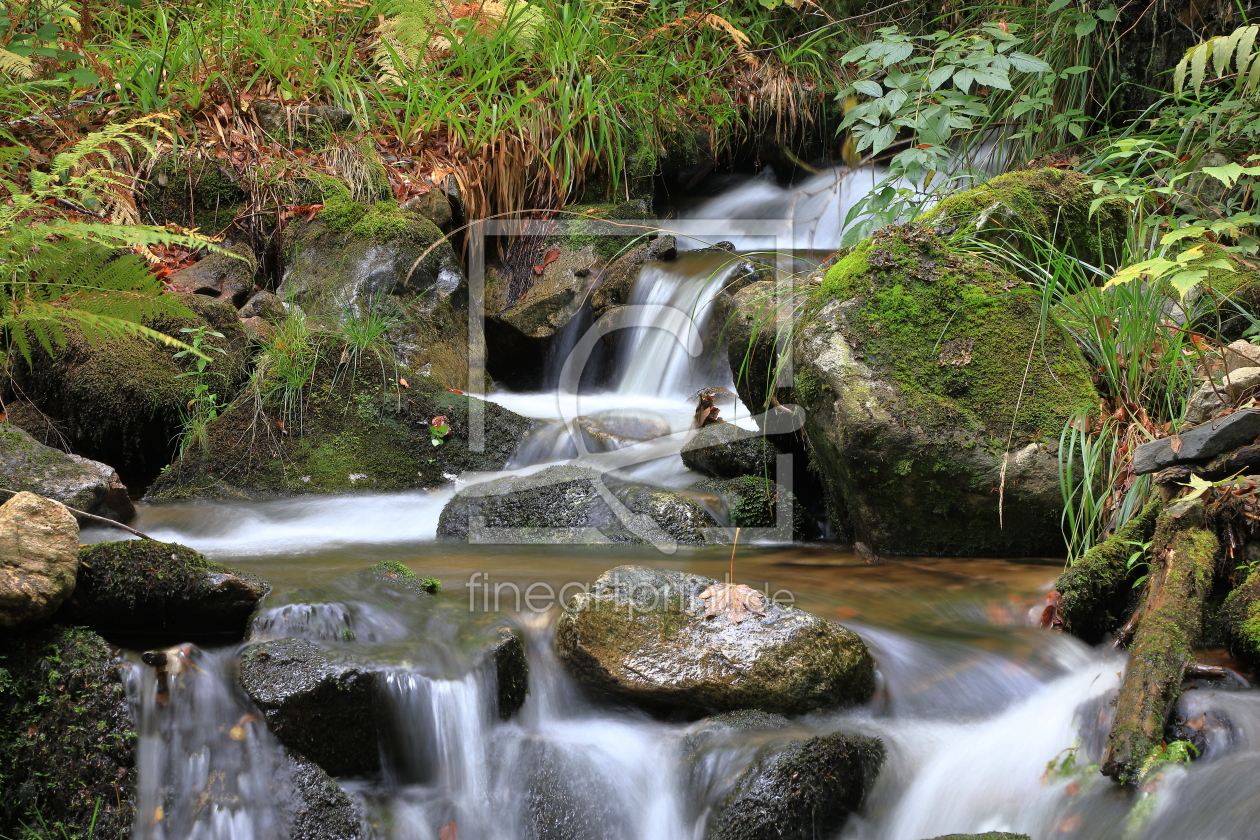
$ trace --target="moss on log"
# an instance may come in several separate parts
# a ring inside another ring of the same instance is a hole
[[[1202,635],[1204,601],[1211,589],[1220,545],[1214,533],[1206,527],[1202,501],[1175,502],[1161,514],[1156,528],[1148,588],[1140,610],[1139,622],[1118,699],[1116,711],[1100,772],[1125,783],[1138,781],[1149,756],[1161,746],[1168,714],[1180,694],[1185,669],[1196,662],[1193,647]]]
[[[1089,551],[1069,569],[1058,577],[1055,588],[1061,594],[1060,609],[1066,629],[1073,634],[1091,643],[1096,643],[1121,622],[1131,588],[1126,560],[1134,551],[1133,542],[1145,543],[1155,530],[1156,522],[1163,505],[1158,497],[1149,501],[1142,511],[1131,519],[1112,536]]]

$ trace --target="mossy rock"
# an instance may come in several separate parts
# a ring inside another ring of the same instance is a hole
[[[26,491],[55,500],[83,512],[126,517],[134,513],[125,488],[112,468],[104,464],[68,454],[58,449],[41,444],[23,429],[6,422],[0,422],[0,486],[10,490]]]
[[[566,250],[577,251],[589,246],[603,261],[607,262],[619,256],[639,237],[655,232],[654,228],[624,225],[628,221],[650,220],[654,218],[649,202],[643,199],[624,202],[565,206],[557,216],[557,220],[564,223],[563,234],[547,237],[548,247],[560,247]]]
[[[1118,197],[1105,197],[1092,214],[1089,207],[1099,198],[1084,174],[1068,170],[1045,168],[1012,172],[996,177],[973,189],[946,199],[919,218],[919,223],[945,231],[951,227],[996,242],[1008,242],[1018,250],[1036,256],[1021,236],[1009,236],[1007,232],[1016,231],[1031,235],[1092,265],[1118,265],[1131,221],[1125,200]]]
[[[407,369],[399,371],[410,387],[390,383],[375,364],[363,363],[353,377],[345,370],[334,387],[340,347],[330,347],[320,363],[313,383],[304,390],[300,426],[290,417],[283,434],[277,426],[286,417],[277,404],[267,403],[260,414],[248,394],[235,402],[209,426],[209,451],[191,450],[161,475],[150,488],[149,499],[160,500],[196,498],[262,498],[309,493],[375,492],[438,487],[462,472],[502,470],[532,423],[498,405],[440,387]],[[429,422],[437,416],[447,416],[450,432],[433,446]],[[472,450],[469,437],[478,418],[484,423],[481,451]]]
[[[0,836],[18,839],[56,837],[65,840],[125,840],[130,837],[135,816],[136,770],[136,739],[130,709],[117,658],[103,639],[88,629],[51,624],[29,633],[7,633],[0,636]]]
[[[1039,297],[1017,279],[971,255],[954,252],[927,227],[908,225],[882,229],[829,270],[796,330],[793,398],[807,410],[805,429],[815,466],[825,479],[832,509],[849,511],[855,536],[880,552],[919,555],[1057,555],[1064,552],[1056,441],[1071,415],[1098,404],[1089,370],[1074,342],[1053,323],[1042,319]]]
[[[42,411],[56,420],[75,453],[134,473],[155,472],[168,463],[176,447],[186,405],[193,395],[193,379],[179,376],[193,367],[188,358],[174,360],[176,350],[149,340],[124,335],[93,344],[74,328],[67,330],[67,344],[51,357],[40,349],[34,353],[31,367],[20,361],[13,368],[24,394]],[[232,306],[197,294],[163,296],[171,301],[166,314],[145,320],[147,326],[184,341],[189,337],[179,329],[207,326],[225,337],[207,339],[208,344],[224,349],[225,354],[211,353],[211,391],[225,398],[234,395],[245,377],[247,337]]]
[[[556,259],[544,265],[541,275],[537,276],[523,298],[515,301],[505,301],[506,308],[487,315],[513,328],[526,338],[539,339],[550,337],[565,327],[582,308],[592,287],[600,275],[601,260],[592,245],[587,244],[577,249],[561,249]],[[487,296],[487,309],[494,305],[495,296],[502,300],[506,285],[497,273]]]
[[[161,640],[174,639],[181,641],[198,636],[222,636],[238,639],[243,637],[249,618],[271,588],[258,576],[216,564],[187,546],[146,540],[131,540],[85,546],[79,549],[80,571],[76,588],[65,608],[70,621],[87,625],[108,636],[122,635],[147,639],[143,647],[161,646]]]
[[[1227,252],[1216,243],[1184,241],[1179,247],[1186,248],[1201,246],[1203,251],[1202,261],[1206,262],[1227,259],[1234,270],[1216,267],[1208,268],[1206,276],[1187,297],[1186,303],[1190,311],[1201,307],[1202,315],[1185,326],[1217,336],[1224,342],[1231,342],[1240,338],[1260,316],[1260,272],[1236,260],[1229,260]],[[1204,301],[1212,301],[1212,306],[1201,306]],[[1200,303],[1199,307],[1193,306],[1196,301]]]
[[[312,221],[298,221],[286,229],[283,246],[287,265],[278,295],[299,305],[305,313],[320,319],[343,320],[352,312],[375,308],[401,321],[384,336],[399,362],[443,387],[468,388],[468,290],[466,278],[450,244],[439,229],[419,212],[404,210],[391,200],[366,205],[334,198]]]
[[[887,750],[879,739],[840,732],[820,736],[792,728],[786,719],[758,712],[736,712],[708,718],[684,739],[685,761],[693,792],[703,799],[714,800],[704,836],[708,840],[809,840],[821,836],[835,836],[843,827],[849,815],[859,809],[876,780]],[[730,762],[744,757],[744,770],[731,779]]]
[[[669,262],[675,260],[678,254],[676,239],[672,236],[659,236],[654,239],[640,243],[615,259],[604,271],[591,296],[591,306],[594,317],[599,318],[616,307],[629,303],[634,284],[644,263],[651,261]]]
[[[286,750],[292,787],[289,811],[292,816],[288,836],[292,840],[361,840],[364,836],[364,815],[339,784],[315,763],[305,757]]]
[[[488,533],[502,532],[504,537],[539,544],[610,542],[625,544],[646,544],[647,538],[631,529],[604,499],[600,491],[601,481],[632,514],[648,517],[657,530],[646,537],[688,545],[706,544],[706,530],[718,524],[693,499],[671,490],[617,480],[590,469],[559,464],[526,476],[508,476],[463,488],[445,507],[438,522],[438,538],[469,540],[472,518],[482,517]]]
[[[663,713],[701,714],[746,709],[793,714],[865,702],[874,691],[874,664],[863,642],[854,632],[798,609],[766,601],[763,616],[751,615],[738,624],[725,615],[706,618],[706,603],[698,596],[716,582],[700,576],[636,566],[622,566],[604,573],[587,592],[574,597],[557,620],[555,645],[560,660],[579,683],[592,691]]]
[[[680,451],[680,457],[687,468],[708,476],[721,479],[743,476],[759,476],[773,478],[776,472],[778,451],[762,434],[744,429],[733,424],[724,422],[709,425],[697,431],[694,436]]]
[[[730,479],[712,479],[695,484],[691,489],[703,493],[712,493],[718,498],[729,526],[744,528],[777,528],[777,502],[786,499],[790,500],[792,511],[790,533],[782,535],[784,539],[806,540],[815,539],[820,535],[817,525],[809,515],[803,502],[787,488],[767,478],[759,476],[741,476]]]
[[[228,228],[248,207],[248,196],[232,170],[215,159],[190,152],[182,154],[169,154],[160,159],[137,196],[145,211],[145,220],[158,224],[174,223],[181,226],[199,228],[202,232],[213,234]]]

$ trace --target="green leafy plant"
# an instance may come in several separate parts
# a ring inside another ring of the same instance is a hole
[[[429,427],[431,438],[431,442],[433,446],[438,446],[442,445],[446,437],[450,432],[449,420],[446,415],[437,415],[430,420]]]
[[[334,387],[347,374],[351,383],[355,380],[361,360],[372,358],[379,364],[382,378],[387,379],[387,364],[396,369],[394,354],[385,337],[389,332],[405,324],[405,319],[392,300],[387,296],[378,295],[345,307],[344,316],[338,325],[332,329],[331,338],[344,342],[341,357],[332,381]]]
[[[420,580],[420,584],[425,590],[433,594],[438,593],[442,588],[442,582],[437,578],[430,576],[426,576]]]
[[[314,377],[320,356],[320,347],[324,336],[314,328],[299,310],[294,310],[278,324],[275,331],[263,341],[263,350],[258,359],[248,390],[254,400],[255,422],[270,410],[278,415],[274,421],[277,431],[286,435],[302,435],[308,389]]]
[[[224,335],[203,324],[194,328],[181,328],[180,332],[188,336],[189,349],[175,353],[173,359],[189,358],[193,365],[193,369],[180,374],[176,378],[192,378],[193,394],[185,407],[180,447],[181,456],[195,443],[205,452],[209,450],[208,425],[217,418],[226,404],[212,389],[211,380],[223,380],[223,373],[208,370],[213,359],[208,353],[227,354],[225,349],[210,342],[211,338],[223,339]]]

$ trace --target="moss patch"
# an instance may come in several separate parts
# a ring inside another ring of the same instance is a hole
[[[566,223],[564,235],[549,238],[549,242],[568,250],[577,251],[589,246],[605,260],[614,259],[642,234],[647,233],[647,229],[627,228],[622,225],[611,225],[607,221],[644,220],[653,218],[649,204],[643,200],[618,203],[573,205],[563,208],[564,212],[557,217],[559,221]]]
[[[204,232],[215,233],[228,227],[247,206],[247,194],[216,160],[198,155],[167,155],[160,160],[139,195],[140,201],[157,224],[171,223],[198,228]]]
[[[10,634],[0,639],[0,835],[15,840],[55,837],[65,840],[126,840],[134,818],[134,733],[117,661],[101,637],[85,629],[54,625],[26,634]]]

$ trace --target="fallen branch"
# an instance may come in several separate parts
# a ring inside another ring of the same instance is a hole
[[[127,531],[132,534],[143,539],[153,541],[158,541],[153,538],[135,529],[114,520],[92,514],[64,505],[63,506],[70,512],[76,516],[108,525]],[[10,490],[6,488],[0,488],[0,492],[16,495],[19,491]]]
[[[1201,635],[1204,600],[1211,589],[1220,543],[1214,533],[1204,527],[1204,507],[1201,501],[1182,501],[1168,507],[1161,515],[1155,533],[1148,587],[1119,695],[1115,714],[1100,772],[1122,782],[1136,782],[1148,757],[1161,746],[1168,715],[1179,695],[1188,670],[1197,664],[1193,648]]]

